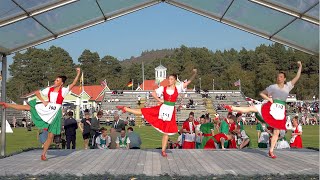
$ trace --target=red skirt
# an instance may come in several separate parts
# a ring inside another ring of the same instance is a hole
[[[264,121],[270,126],[276,129],[285,130],[286,130],[286,115],[285,118],[282,120],[278,120],[274,119],[272,115],[270,113],[270,108],[272,104],[271,102],[266,102],[268,103],[263,104],[261,108],[261,114]]]
[[[237,149],[237,146],[235,138],[234,138],[230,140],[229,143],[229,147],[227,148],[232,149]]]
[[[182,147],[182,149],[195,149],[195,142],[190,142],[184,141]]]
[[[213,136],[216,140],[216,142],[220,144],[221,142],[221,138],[225,139],[225,141],[228,140],[227,136],[223,133],[219,133],[217,134],[214,136]]]
[[[215,141],[214,143],[213,139],[210,139],[210,141],[209,139],[204,147],[204,149],[216,149],[215,145]]]
[[[303,148],[302,144],[302,140],[301,136],[297,136],[294,141],[293,143],[290,143],[290,147],[293,148]]]
[[[170,135],[173,135],[177,133],[178,132],[178,128],[177,126],[175,117],[176,115],[175,108],[174,110],[171,121],[163,121],[163,120],[158,118],[160,109],[160,106],[153,106],[155,107],[146,108],[142,108],[141,110],[145,120],[157,130],[162,133]]]

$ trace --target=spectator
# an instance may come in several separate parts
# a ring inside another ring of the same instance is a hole
[[[121,130],[125,128],[125,123],[122,119],[121,121],[118,113],[117,110],[114,114],[114,120],[112,126],[114,128],[115,128],[117,132],[121,132]]]
[[[118,136],[118,134],[114,128],[111,128],[110,131],[110,138],[111,140],[109,146],[110,149],[116,149],[117,147],[116,141]]]
[[[124,130],[123,128],[120,132],[120,136],[118,136],[116,140],[117,148],[118,149],[129,149],[130,145],[131,142],[129,137],[126,134],[125,128]]]
[[[213,149],[215,147],[214,142],[213,135],[214,137],[214,124],[210,122],[210,120],[209,116],[204,116],[203,114],[200,119],[201,124],[200,128],[201,134],[201,149]]]
[[[13,116],[13,121],[12,119],[13,127],[16,128],[16,123],[17,125],[16,118],[17,117]]]
[[[189,117],[183,124],[183,130],[184,136],[183,149],[194,149],[195,147],[195,127],[199,124],[194,118],[194,113],[192,112],[189,113]]]
[[[129,148],[132,149],[140,149],[141,144],[142,144],[140,136],[136,133],[134,132],[132,127],[128,127],[130,128],[127,128],[128,134],[129,135],[127,135],[130,140],[130,144]]]
[[[84,142],[84,148],[87,149],[88,149],[90,137],[91,127],[91,120],[89,111],[85,111],[85,118],[82,119],[79,126],[81,131],[82,131],[83,138]]]
[[[66,147],[66,137],[65,130],[62,128],[60,136],[61,140],[61,149],[65,149]]]
[[[26,128],[27,124],[26,118],[24,117],[23,116],[22,123],[24,128]]]
[[[96,140],[94,141],[96,141],[96,145],[98,149],[108,149],[109,145],[111,142],[111,137],[107,135],[107,128],[106,130],[103,126],[100,130],[101,134],[97,136]]]
[[[182,149],[182,145],[183,141],[182,139],[182,135],[180,131],[178,131],[179,136],[178,136],[176,144],[175,142],[175,147],[179,149]]]
[[[256,126],[258,141],[258,147],[261,148],[267,148],[269,144],[270,135],[269,134],[270,132],[268,130],[268,125],[264,123],[260,122],[262,123],[258,123]]]
[[[96,143],[96,136],[97,138],[100,134],[99,130],[100,128],[100,119],[102,118],[103,114],[103,113],[104,112],[100,111],[98,112],[96,117],[92,118],[91,125],[91,129],[90,134],[92,138],[92,142],[91,144],[92,148],[96,147],[95,141]]]
[[[286,131],[284,130],[280,130],[279,136],[278,140],[276,144],[276,149],[281,149],[290,148],[290,146],[285,137]]]
[[[302,140],[301,136],[303,131],[302,132],[302,127],[298,122],[298,116],[295,116],[292,120],[293,127],[292,132],[292,138],[290,140],[290,147],[293,148],[300,148],[304,147],[302,145]]]
[[[76,120],[73,117],[73,113],[74,112],[70,111],[68,113],[68,118],[64,120],[64,126],[66,138],[66,145],[67,149],[70,149],[71,142],[72,144],[72,149],[75,149],[76,147],[76,129],[78,129],[78,125]]]
[[[245,130],[242,130],[238,128],[237,131],[236,129],[238,139],[239,149],[243,149],[245,147],[249,146],[250,140],[249,136],[246,134]]]

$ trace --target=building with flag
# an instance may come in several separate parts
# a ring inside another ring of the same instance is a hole
[[[137,87],[136,91],[143,91],[141,90],[147,91],[151,91],[156,89],[160,86],[167,86],[169,85],[169,81],[167,78],[167,68],[160,64],[159,66],[155,68],[155,79],[153,80],[144,80],[144,82]],[[177,84],[175,85],[180,85],[181,82],[178,77],[177,80]]]

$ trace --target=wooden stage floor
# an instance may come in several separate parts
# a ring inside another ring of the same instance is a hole
[[[194,176],[223,175],[228,174],[249,176],[258,175],[279,174],[284,175],[288,174],[307,175],[311,174],[315,175],[319,175],[319,151],[304,149],[276,150],[275,152],[278,158],[274,159],[267,157],[267,149],[225,150],[168,150],[168,158],[161,157],[160,150],[156,149],[148,150],[80,150],[76,151],[66,150],[50,150],[47,156],[49,161],[40,161],[41,150],[34,150],[7,157],[0,160],[0,176],[8,176],[21,174],[38,175],[53,173],[57,173],[62,175],[69,174],[79,176],[94,174],[103,174],[108,173],[114,175],[120,174],[156,176],[165,174],[172,175]]]

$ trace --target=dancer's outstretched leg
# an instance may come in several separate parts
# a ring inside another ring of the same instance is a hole
[[[280,131],[279,129],[275,129],[274,128],[273,133],[271,140],[271,144],[269,152],[269,156],[274,159],[277,158],[273,153],[274,149],[278,139]]]
[[[225,105],[224,108],[225,108],[229,111],[231,112],[233,111],[245,113],[254,112],[258,112],[258,111],[255,106],[245,107],[239,107],[227,105]]]
[[[23,110],[30,111],[30,107],[29,105],[25,105],[11,104],[3,102],[0,102],[0,106],[3,106],[3,108],[10,108],[18,110]]]
[[[163,134],[162,141],[162,155],[163,157],[167,157],[167,155],[165,151],[166,151],[168,141],[169,137],[168,134]]]
[[[46,159],[47,161],[46,154],[46,153],[50,146],[53,140],[54,136],[54,134],[50,132],[49,131],[48,136],[46,142],[44,143],[43,150],[41,157],[41,160],[45,161]]]
[[[123,106],[116,106],[116,108],[120,110],[124,113],[127,112],[137,115],[142,115],[141,109],[133,109]]]

